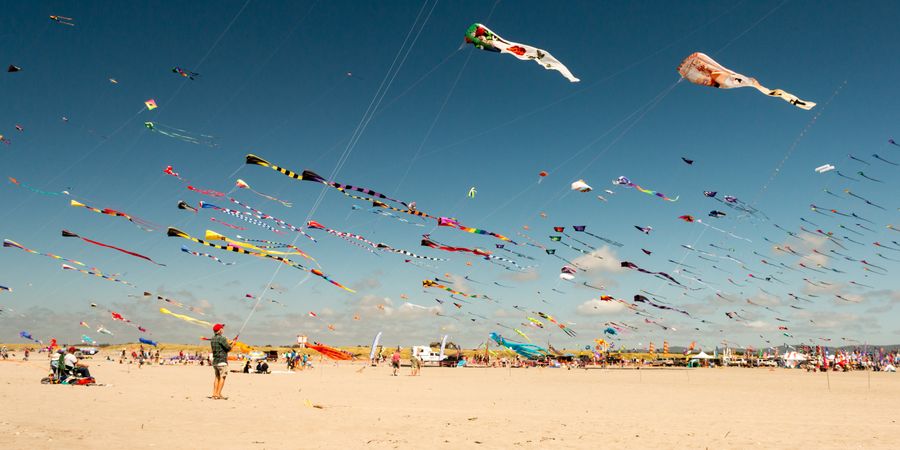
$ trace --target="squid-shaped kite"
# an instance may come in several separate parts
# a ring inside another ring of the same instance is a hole
[[[781,98],[791,104],[805,110],[811,110],[817,103],[802,100],[792,94],[779,89],[772,90],[763,86],[754,78],[743,75],[726,68],[704,53],[696,52],[685,58],[677,68],[682,77],[694,84],[724,89],[728,89],[744,87],[752,87],[766,95]]]

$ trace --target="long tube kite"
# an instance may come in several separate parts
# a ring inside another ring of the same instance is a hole
[[[165,264],[158,263],[146,256],[133,252],[111,245],[102,243],[97,241],[86,238],[67,230],[62,230],[62,237],[73,237],[78,238],[86,242],[99,246],[112,249],[126,254],[146,260],[154,264],[161,266],[165,266]]]
[[[107,208],[101,209],[90,206],[79,202],[75,200],[70,200],[70,206],[75,207],[82,207],[96,213],[117,217],[121,217],[126,219],[133,223],[140,228],[151,233],[154,229],[155,225],[119,211]]]
[[[8,177],[9,181],[13,184],[27,189],[35,193],[43,195],[51,196],[66,195],[71,195],[67,190],[55,192],[41,190],[33,187],[27,184],[21,182],[17,179],[13,177]]]
[[[627,261],[623,261],[619,264],[624,268],[633,269],[646,274],[657,275],[663,277],[672,282],[676,284],[681,285],[681,284],[671,276],[664,272],[655,272],[644,269],[631,262]]]
[[[303,271],[309,272],[348,292],[354,293],[355,291],[331,279],[320,270],[308,268],[300,264],[279,256],[263,253],[252,252],[240,247],[230,245],[226,246],[217,245],[194,237],[176,228],[170,227],[167,231],[167,235],[171,237],[177,237],[193,241],[199,244],[232,252],[264,258],[273,259],[280,262]]]
[[[185,315],[171,312],[171,311],[165,308],[160,308],[160,312],[196,325],[207,327],[211,327],[213,325],[206,321],[198,319]]]
[[[426,279],[422,281],[422,286],[425,288],[435,288],[442,289],[452,294],[459,295],[463,297],[472,298],[478,298],[478,294],[468,294],[454,290],[448,287],[431,280]]]
[[[235,184],[235,187],[248,190],[260,196],[270,200],[275,201],[280,203],[286,207],[292,207],[292,203],[288,202],[266,194],[261,193],[251,188],[244,180],[238,179]]]
[[[105,275],[101,272],[95,270],[85,270],[74,267],[67,264],[63,264],[61,269],[67,270],[71,270],[75,271],[80,272],[86,275],[91,275],[106,279],[107,280],[123,284],[134,287],[134,285],[126,281],[122,280],[109,276]]]
[[[13,248],[17,248],[26,252],[34,254],[48,257],[68,262],[77,265],[84,266],[85,264],[81,262],[75,260],[69,259],[50,253],[45,253],[39,252],[35,250],[27,248],[16,242],[8,239],[3,239],[3,247]]]
[[[569,69],[545,50],[528,45],[505,40],[482,24],[474,23],[467,30],[465,34],[465,43],[470,44],[479,49],[492,52],[510,54],[520,60],[530,60],[534,61],[546,69],[558,71],[564,77],[571,82],[581,81],[571,73]]]
[[[613,184],[633,188],[643,193],[650,195],[654,195],[661,198],[666,201],[673,202],[677,201],[679,197],[677,196],[673,199],[668,197],[664,194],[659,192],[647,189],[642,188],[641,186],[631,182],[627,177],[621,176],[614,180],[613,179]]]
[[[234,262],[227,262],[223,261],[217,257],[208,253],[198,252],[191,250],[186,246],[183,245],[181,248],[181,251],[195,256],[204,256],[214,260],[219,263],[225,265],[234,265]]]
[[[794,95],[779,89],[772,90],[763,86],[754,78],[737,73],[724,67],[704,53],[696,52],[685,58],[677,68],[682,77],[694,84],[724,89],[728,89],[744,87],[752,87],[766,95],[774,97],[779,97],[791,104],[805,110],[811,110],[817,103],[802,100]]]

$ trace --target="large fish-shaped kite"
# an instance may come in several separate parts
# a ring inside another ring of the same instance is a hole
[[[559,71],[563,76],[571,82],[581,81],[570,72],[568,68],[546,51],[535,47],[505,40],[482,24],[474,23],[467,30],[465,36],[465,42],[473,45],[477,48],[488,51],[502,53],[509,53],[521,60],[532,60],[549,70]]]
[[[704,53],[696,52],[685,58],[677,68],[682,77],[695,84],[724,89],[747,87],[752,87],[769,96],[779,97],[793,105],[805,110],[811,110],[817,103],[802,100],[792,94],[779,89],[772,90],[763,86],[754,78],[737,73],[724,67]]]

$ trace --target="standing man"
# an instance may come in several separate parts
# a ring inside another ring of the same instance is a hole
[[[392,355],[391,360],[391,365],[393,370],[392,372],[392,376],[398,376],[398,371],[400,367],[400,361],[401,357],[400,352],[400,348],[399,345]]]
[[[212,364],[213,364],[215,376],[213,393],[210,398],[215,399],[228,399],[220,394],[224,386],[228,370],[227,365],[227,359],[228,353],[231,349],[231,345],[223,335],[224,324],[215,324],[213,327],[214,335],[210,342],[213,359]]]

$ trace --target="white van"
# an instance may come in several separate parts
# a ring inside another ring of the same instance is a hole
[[[433,351],[431,347],[425,346],[413,346],[411,351],[413,356],[417,357],[424,363],[432,362],[435,363],[439,363],[444,360],[447,359],[447,355],[441,355]]]

